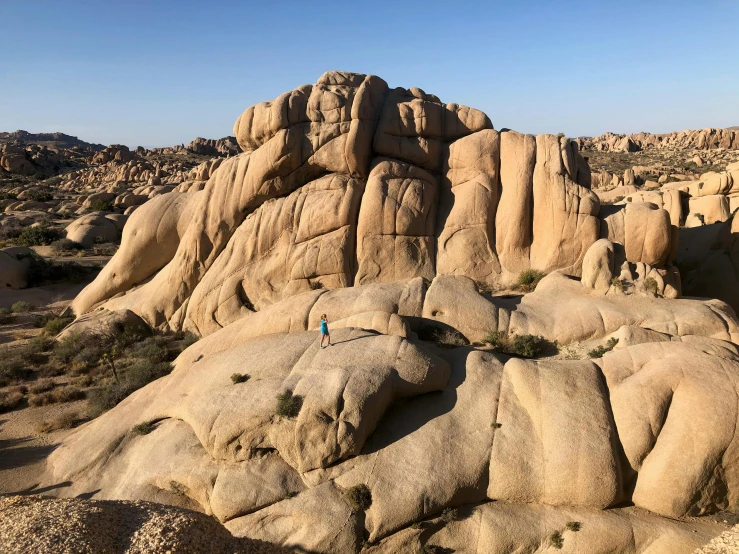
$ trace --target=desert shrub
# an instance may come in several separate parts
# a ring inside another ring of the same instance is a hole
[[[150,360],[154,362],[163,362],[169,359],[169,350],[159,341],[159,337],[148,337],[142,341],[132,343],[126,352],[126,355],[136,358],[141,358]]]
[[[467,345],[469,343],[462,333],[454,329],[436,329],[433,333],[433,341],[437,343],[439,346],[446,347],[455,347]]]
[[[612,350],[616,346],[620,339],[612,337],[607,340],[606,345],[601,345],[593,349],[588,352],[588,356],[591,358],[601,358],[608,352]]]
[[[86,267],[74,262],[67,262],[55,263],[35,254],[30,254],[18,255],[18,259],[29,259],[28,280],[28,287],[36,287],[58,282],[79,282],[86,279],[94,274],[96,270],[91,267]]]
[[[246,382],[250,379],[250,375],[247,374],[235,373],[230,377],[233,384],[237,384]]]
[[[53,400],[58,403],[72,402],[85,399],[86,395],[84,391],[77,387],[72,385],[68,385],[63,387],[55,389],[51,392]]]
[[[199,337],[193,333],[188,331],[184,333],[184,336],[181,343],[184,349],[190,346],[199,340]]]
[[[62,414],[55,419],[51,420],[46,420],[39,423],[36,428],[37,432],[42,433],[47,433],[63,429],[70,429],[74,427],[78,420],[79,416],[77,412],[68,412]]]
[[[562,549],[564,545],[564,538],[559,531],[554,531],[550,536],[550,544],[556,549]]]
[[[44,393],[31,394],[28,401],[30,405],[35,407],[48,405],[54,403],[54,399],[50,392],[42,392]]]
[[[348,489],[345,494],[345,498],[354,511],[365,511],[372,505],[372,496],[370,490],[366,484],[358,484]]]
[[[18,390],[13,390],[9,391],[0,391],[0,413],[7,412],[13,410],[19,406],[22,402],[24,398],[23,393]]]
[[[533,358],[553,348],[553,344],[544,337],[527,334],[522,335],[510,334],[500,331],[493,331],[484,338],[483,342],[491,346],[494,350],[527,358]]]
[[[147,384],[171,372],[171,364],[164,362],[156,363],[146,360],[138,360],[123,370],[120,380],[112,381],[101,387],[90,391],[88,395],[90,416],[95,417],[112,408],[132,393]]]
[[[34,227],[28,227],[23,230],[17,238],[16,241],[20,246],[36,246],[49,245],[56,240],[61,238],[61,231],[46,224],[42,224]]]
[[[96,199],[91,202],[87,211],[90,212],[95,212],[99,211],[104,212],[110,212],[114,211],[113,205],[109,202],[105,201],[101,199]]]
[[[24,380],[29,376],[31,372],[28,362],[24,358],[25,350],[18,348],[13,349],[6,347],[0,349],[0,387]]]
[[[50,379],[42,379],[29,387],[29,391],[33,394],[39,394],[50,391],[55,387],[54,382]]]
[[[525,292],[533,292],[538,284],[545,275],[543,272],[533,269],[527,269],[520,273],[516,283],[517,288]]]
[[[37,189],[29,189],[26,194],[26,200],[38,202],[46,202],[53,199],[53,196],[50,192]]]
[[[149,420],[151,421],[144,422],[134,426],[132,429],[132,433],[136,435],[146,435],[152,432],[156,427],[156,420]]]
[[[651,277],[647,277],[644,281],[643,285],[645,290],[652,293],[656,295],[658,292],[658,284],[655,279]]]
[[[622,195],[615,197],[613,202],[616,203],[620,202],[624,200],[624,196]]]
[[[33,310],[34,308],[30,303],[23,301],[19,301],[14,303],[11,307],[11,311],[14,313],[25,313]]]
[[[277,402],[276,413],[282,417],[293,418],[297,417],[302,406],[302,397],[298,395],[293,395],[293,390],[288,389],[283,393],[279,394],[277,397]]]
[[[53,336],[57,335],[75,319],[71,317],[53,317],[45,322],[44,327],[45,332]]]
[[[580,531],[582,527],[582,523],[580,522],[575,521],[571,521],[566,524],[566,528],[571,531],[574,532],[578,532]]]
[[[493,422],[491,425],[492,428],[497,429],[501,428],[502,426],[502,424],[498,422]]]
[[[50,244],[54,252],[59,253],[69,252],[81,250],[85,247],[79,243],[66,238],[65,238],[54,241]]]
[[[15,319],[16,314],[12,312],[12,310],[8,308],[0,308],[0,325],[12,323]]]
[[[54,348],[52,357],[61,363],[66,364],[70,363],[84,347],[85,341],[85,337],[79,333],[71,333],[57,342]]]

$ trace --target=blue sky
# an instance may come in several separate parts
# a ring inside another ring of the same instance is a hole
[[[0,69],[0,131],[23,129],[33,132],[63,131],[89,141],[154,147],[187,142],[197,136],[215,138],[231,134],[234,120],[248,106],[314,80],[329,68],[378,74],[392,86],[417,86],[447,101],[473,106],[487,112],[496,128],[506,127],[529,133],[564,133],[575,136],[613,132],[663,131],[739,125],[739,1],[578,1],[419,1],[329,2],[169,1],[0,0],[4,57]]]

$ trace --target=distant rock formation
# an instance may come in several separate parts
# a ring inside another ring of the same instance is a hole
[[[632,152],[648,148],[690,148],[706,150],[722,148],[735,150],[739,149],[739,128],[733,127],[726,129],[720,129],[710,128],[692,131],[688,130],[666,134],[639,133],[626,135],[616,134],[609,132],[594,138],[576,138],[577,145],[583,150],[609,151],[620,152]]]
[[[230,136],[219,139],[206,139],[198,137],[188,144],[185,148],[189,151],[199,155],[210,156],[230,156],[238,154],[242,151],[235,138]]]

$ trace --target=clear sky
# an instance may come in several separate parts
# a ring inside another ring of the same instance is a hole
[[[506,127],[529,133],[565,133],[569,136],[596,135],[605,132],[666,132],[685,129],[739,125],[739,0],[500,1],[302,1],[166,1],[0,0],[3,58],[0,67],[0,131],[65,132],[89,141],[151,147],[185,143],[197,136],[216,138],[232,133],[233,122],[246,107],[306,83],[313,83],[327,69],[378,74],[392,86],[419,87],[445,100],[485,110],[496,128]]]

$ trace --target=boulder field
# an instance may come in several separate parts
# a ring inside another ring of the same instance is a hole
[[[680,272],[672,265],[679,235],[666,210],[644,201],[601,212],[599,199],[590,189],[590,172],[575,143],[558,136],[496,131],[484,112],[440,100],[418,89],[391,89],[376,76],[329,71],[314,85],[306,85],[244,111],[233,129],[242,153],[219,162],[203,187],[161,194],[144,203],[127,219],[119,252],[72,304],[80,330],[94,322],[138,317],[153,328],[190,331],[203,337],[177,357],[172,373],[133,393],[115,408],[72,432],[50,456],[43,482],[56,495],[159,502],[212,514],[236,536],[272,542],[302,552],[410,552],[509,553],[564,548],[581,554],[689,553],[726,529],[701,516],[734,507],[739,499],[739,444],[735,436],[739,412],[739,323],[732,308],[720,300],[681,298]],[[557,345],[617,343],[602,358],[562,355],[528,360],[492,351],[482,343],[490,336],[538,335]],[[490,294],[511,286],[530,269],[548,274],[529,294]],[[317,330],[321,314],[328,314],[334,346],[320,350]],[[453,349],[421,339],[430,333],[455,332],[460,341]],[[136,425],[151,422],[155,429],[146,435],[131,432]],[[295,400],[294,411],[279,411],[278,398]],[[233,383],[233,373],[250,377]]]

